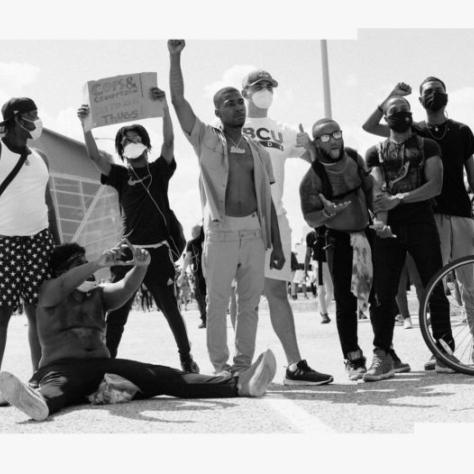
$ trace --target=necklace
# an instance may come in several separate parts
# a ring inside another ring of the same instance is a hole
[[[241,135],[238,142],[237,143],[229,136],[226,137],[231,141],[232,145],[230,148],[230,152],[232,153],[239,154],[245,154],[246,151],[245,148],[241,148],[240,146],[243,138],[243,136]]]
[[[439,124],[435,124],[431,125],[427,122],[427,129],[430,135],[434,140],[438,141],[444,139],[446,135],[449,130],[448,125],[448,121],[443,122],[445,123]],[[439,134],[440,132],[440,135],[436,135]]]

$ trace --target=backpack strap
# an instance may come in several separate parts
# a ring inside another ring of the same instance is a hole
[[[326,198],[330,200],[333,196],[332,187],[329,180],[327,173],[323,165],[318,160],[314,160],[311,165],[313,170],[320,179],[322,184],[322,193]]]
[[[1,196],[8,186],[13,180],[17,175],[25,162],[28,156],[29,152],[28,148],[25,147],[25,149],[22,153],[18,161],[15,166],[0,185],[0,196]],[[0,154],[1,152],[1,147],[0,149]]]

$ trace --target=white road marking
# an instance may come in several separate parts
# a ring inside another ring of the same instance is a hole
[[[328,433],[332,433],[336,432],[332,428],[325,424],[319,419],[298,406],[296,403],[281,394],[274,394],[268,393],[263,400],[273,409],[283,417],[295,428],[300,432],[305,434]]]

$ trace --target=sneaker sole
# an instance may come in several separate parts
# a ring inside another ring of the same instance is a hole
[[[253,397],[260,397],[264,395],[267,387],[273,379],[275,375],[277,366],[275,357],[272,351],[269,349],[264,353],[263,353],[254,373],[249,382],[249,395]]]
[[[292,386],[318,386],[328,384],[334,381],[333,377],[330,377],[327,379],[319,381],[312,381],[298,380],[288,379],[285,377],[283,381],[283,385]]]
[[[439,374],[454,374],[457,372],[449,367],[435,367],[435,372]]]
[[[395,374],[393,370],[389,372],[382,374],[378,376],[365,374],[363,377],[364,382],[368,382],[384,380],[390,378],[394,377]]]
[[[407,367],[400,368],[396,369],[393,369],[394,374],[401,373],[406,373],[411,372],[411,367],[409,366]]]
[[[14,375],[7,372],[2,372],[0,375],[0,389],[5,400],[32,418],[37,421],[43,421],[49,416],[49,410],[47,405],[43,398],[32,389],[25,385],[16,377]]]
[[[355,381],[362,380],[365,374],[366,373],[362,373],[360,374],[349,376],[348,377],[350,381]]]

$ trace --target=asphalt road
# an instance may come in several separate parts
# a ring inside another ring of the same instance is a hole
[[[401,358],[412,365],[412,373],[398,375],[393,379],[372,383],[355,383],[348,380],[345,374],[334,319],[328,325],[320,325],[315,299],[305,300],[301,297],[293,303],[301,353],[313,368],[334,375],[334,383],[327,386],[289,388],[282,385],[286,362],[279,342],[271,327],[266,302],[261,303],[257,347],[257,353],[272,347],[278,363],[277,375],[266,396],[261,399],[237,398],[233,399],[181,400],[170,398],[161,398],[124,404],[101,406],[87,405],[71,408],[53,416],[46,422],[34,422],[12,407],[0,408],[0,433],[187,433],[279,434],[302,433],[307,434],[414,433],[420,424],[432,423],[441,426],[445,423],[474,423],[474,378],[460,374],[446,375],[423,372],[423,365],[429,356],[416,323],[413,329],[407,330],[397,325],[395,332],[395,347]],[[178,357],[171,333],[161,312],[134,312],[130,316],[119,352],[120,357],[152,362],[178,367]],[[16,316],[11,320],[3,368],[25,379],[30,376],[30,370],[26,334],[26,319],[22,316]],[[194,306],[190,304],[190,309],[184,313],[192,345],[192,351],[203,373],[212,373],[205,346],[205,330],[198,329],[199,318]],[[366,356],[371,359],[371,325],[365,320],[359,323],[360,342]],[[229,339],[233,336],[229,321]]]

